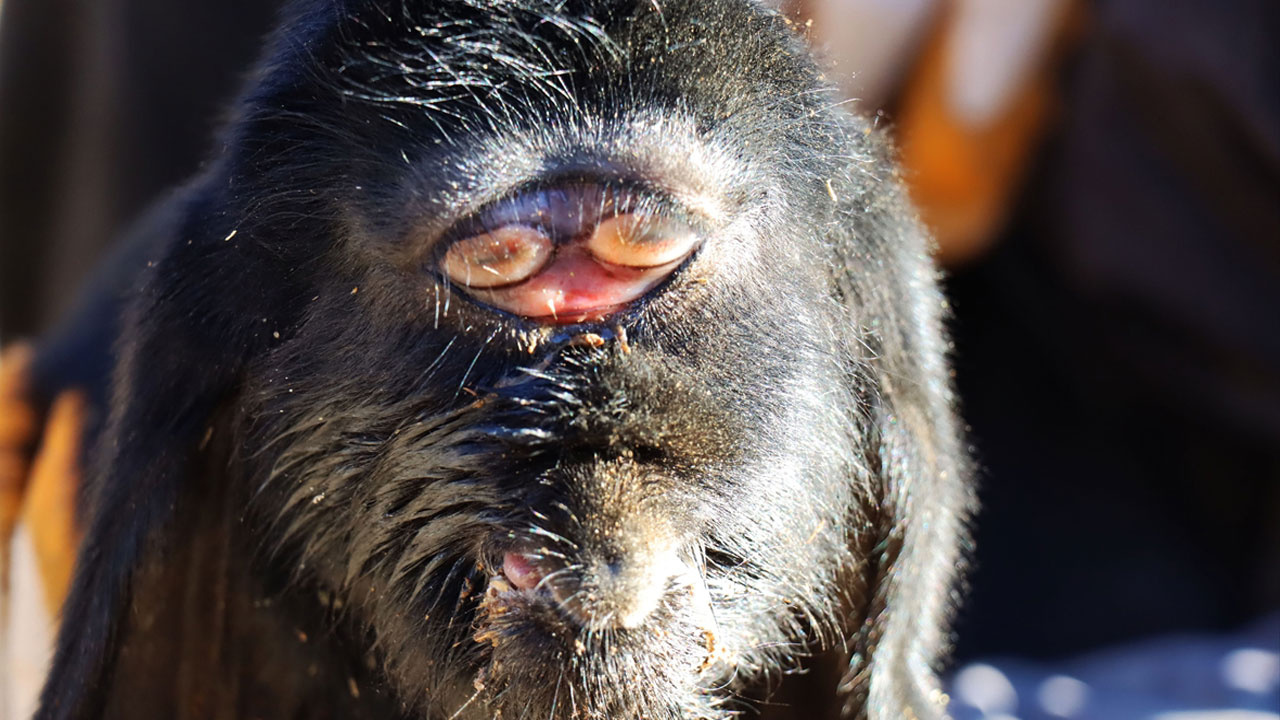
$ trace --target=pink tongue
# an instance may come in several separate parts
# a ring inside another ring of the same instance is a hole
[[[503,573],[509,582],[516,588],[522,590],[528,590],[537,586],[543,576],[526,555],[520,553],[508,552],[503,555]]]
[[[606,264],[596,260],[582,248],[571,246],[562,249],[551,263],[540,272],[519,285],[489,290],[471,290],[473,294],[492,305],[519,315],[564,323],[601,319],[641,296],[668,276],[679,261],[654,268],[638,269]]]

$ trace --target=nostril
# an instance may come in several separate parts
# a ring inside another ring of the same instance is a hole
[[[659,607],[669,592],[672,578],[683,575],[687,569],[673,550],[654,552],[649,547],[625,556],[600,557],[595,563],[587,562],[583,571],[582,583],[585,590],[569,608],[583,625],[635,628],[643,624]]]

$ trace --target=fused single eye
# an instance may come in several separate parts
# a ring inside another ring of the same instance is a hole
[[[471,298],[499,310],[543,322],[559,324],[601,320],[622,309],[662,283],[696,250],[702,238],[691,226],[673,216],[681,214],[670,203],[653,194],[626,187],[595,184],[574,184],[533,190],[493,204],[461,228],[475,228],[444,247],[437,269]]]
[[[632,213],[619,215],[602,220],[587,240],[587,247],[593,256],[607,263],[632,268],[652,268],[668,264],[684,257],[694,248],[698,238],[693,230],[678,222],[647,214]]]
[[[488,232],[464,238],[453,243],[446,251],[441,267],[452,282],[472,288],[494,288],[521,282],[538,272],[552,254],[554,243],[548,236],[536,228],[519,224],[511,224]]]

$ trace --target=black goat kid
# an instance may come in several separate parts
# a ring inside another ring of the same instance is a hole
[[[742,1],[318,0],[292,4],[207,168],[156,212],[134,240],[138,285],[121,324],[110,411],[89,473],[87,531],[39,718],[287,718],[722,719],[738,713],[801,717],[931,718],[943,713],[934,673],[946,630],[968,499],[926,242],[877,133],[837,108],[813,64],[779,15]]]

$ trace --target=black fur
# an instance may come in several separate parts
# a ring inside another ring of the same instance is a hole
[[[939,717],[943,710],[933,671],[943,649],[968,499],[925,237],[901,194],[887,150],[865,124],[842,113],[781,18],[744,2],[327,0],[293,5],[225,134],[222,152],[135,240],[149,262],[123,322],[110,413],[91,471],[89,528],[38,718],[723,718],[798,680],[785,672],[806,665],[817,680],[795,716]],[[645,183],[678,204],[700,204],[711,218],[704,247],[664,286],[607,323],[547,327],[474,304],[430,269],[434,241],[486,205],[532,186],[585,181]],[[490,591],[506,542],[527,541],[574,567],[660,537],[671,541],[688,569],[640,628],[577,629],[570,608]]]

